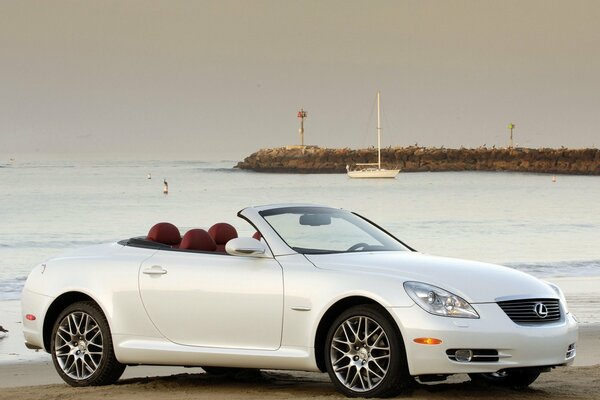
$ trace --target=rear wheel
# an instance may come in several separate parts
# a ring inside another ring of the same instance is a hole
[[[114,353],[109,326],[104,315],[98,306],[92,302],[77,302],[66,307],[56,320],[52,330],[50,347],[54,365],[61,378],[71,386],[91,386],[111,384],[118,380],[126,366],[117,361]]]
[[[327,370],[331,379],[339,391],[350,397],[388,397],[393,396],[409,386],[411,380],[408,370],[405,352],[401,337],[394,325],[390,322],[388,317],[376,307],[371,305],[361,305],[350,308],[341,314],[333,323],[330,328],[326,339],[325,358]]]
[[[519,389],[527,387],[535,381],[540,376],[540,370],[536,368],[524,368],[520,369],[510,369],[492,373],[469,374],[469,377],[474,381],[484,382],[485,383],[496,386],[509,387]]]

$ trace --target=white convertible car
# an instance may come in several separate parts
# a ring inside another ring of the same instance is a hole
[[[36,266],[28,278],[22,296],[24,334],[28,348],[40,348],[50,352],[57,371],[68,384],[75,386],[110,384],[118,380],[127,365],[148,365],[200,366],[211,374],[243,368],[327,371],[336,387],[347,396],[374,397],[392,396],[404,390],[418,377],[420,381],[442,380],[450,374],[463,373],[492,384],[523,387],[533,382],[541,372],[573,362],[576,353],[577,325],[559,288],[523,273],[501,266],[420,254],[368,220],[352,212],[322,206],[289,204],[245,208],[237,215],[256,230],[254,237],[238,237],[235,227],[222,222],[207,230],[191,229],[181,237],[179,230],[170,223],[158,223],[144,236],[78,250]]]

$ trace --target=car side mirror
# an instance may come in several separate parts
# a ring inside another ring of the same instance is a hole
[[[229,240],[226,244],[225,249],[228,254],[238,256],[262,257],[266,254],[266,249],[265,245],[261,242],[253,238],[242,237]]]

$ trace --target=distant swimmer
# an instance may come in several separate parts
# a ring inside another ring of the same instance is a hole
[[[163,192],[165,195],[168,194],[169,190],[168,185],[168,183],[164,177],[163,181],[164,185],[163,188]]]
[[[151,173],[148,173],[147,175],[147,179],[151,179],[152,177],[151,178]]]

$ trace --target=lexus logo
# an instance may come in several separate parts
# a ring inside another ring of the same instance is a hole
[[[546,318],[548,315],[548,310],[546,306],[542,303],[536,303],[534,307],[534,311],[537,316],[542,319]]]

